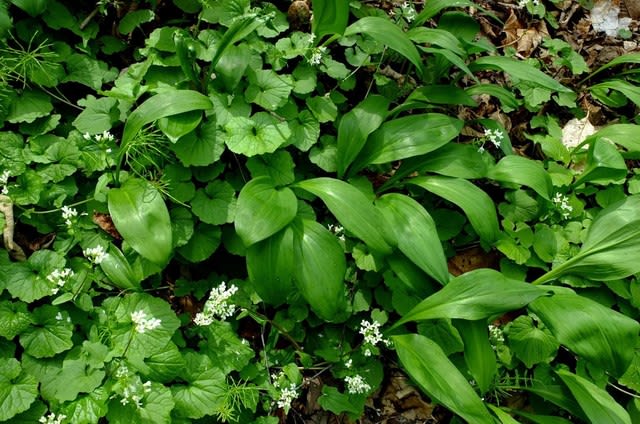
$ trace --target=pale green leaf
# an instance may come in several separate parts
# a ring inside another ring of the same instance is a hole
[[[319,39],[328,34],[331,35],[335,34],[342,35],[347,25],[349,14],[349,3],[342,0],[316,0],[313,4],[312,33]]]
[[[513,155],[509,155],[500,160],[493,168],[489,169],[487,177],[500,182],[522,185],[532,188],[537,193],[545,199],[550,200],[553,188],[551,179],[541,163],[521,156]]]
[[[286,122],[278,122],[271,116],[262,112],[253,115],[251,119],[242,117],[235,117],[230,119],[225,126],[226,137],[225,142],[227,146],[232,152],[245,155],[249,157],[274,152],[288,141],[291,135],[291,130]]]

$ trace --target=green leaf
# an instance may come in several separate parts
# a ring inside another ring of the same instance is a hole
[[[591,94],[599,100],[606,104],[607,103],[609,90],[614,90],[620,93],[633,102],[636,106],[640,106],[640,87],[637,86],[622,80],[609,80],[590,87]],[[617,105],[615,101],[611,106],[616,107]],[[626,100],[623,101],[626,105]]]
[[[271,116],[262,112],[253,115],[251,119],[242,117],[234,117],[230,119],[224,127],[227,136],[225,142],[227,146],[232,152],[245,155],[249,157],[274,152],[288,141],[291,135],[291,131],[286,122],[278,122]]]
[[[501,159],[493,168],[489,169],[487,177],[500,182],[517,184],[526,186],[531,188],[546,200],[550,200],[553,188],[551,179],[541,163],[527,158],[515,155],[509,155]]]
[[[441,11],[446,8],[477,7],[477,4],[468,0],[430,0],[425,6],[421,13],[416,18],[412,25],[414,27],[420,27],[428,20],[435,16]]]
[[[434,400],[443,405],[470,423],[485,424],[495,424],[494,420],[474,390],[469,384],[467,380],[446,356],[440,347],[433,341],[423,336],[416,334],[409,334],[390,337],[395,345],[399,359],[404,369],[420,388]]]
[[[552,296],[540,298],[530,304],[529,308],[545,325],[560,343],[575,353],[615,376],[621,376],[628,367],[633,357],[633,351],[640,329],[640,325],[634,320],[583,296],[566,293],[557,293]]]
[[[109,394],[108,391],[103,388],[98,388],[87,395],[81,396],[76,400],[68,403],[59,411],[68,417],[70,422],[81,424],[86,424],[98,422],[100,418],[105,416],[108,410],[107,403]]]
[[[214,225],[220,225],[233,222],[236,210],[236,203],[235,192],[232,186],[228,182],[219,180],[214,180],[207,185],[204,189],[199,189],[191,202],[192,211],[203,222]]]
[[[18,298],[23,301],[29,303],[52,294],[54,283],[48,281],[46,277],[56,269],[65,268],[65,260],[63,256],[57,252],[43,249],[35,252],[28,258],[26,262],[13,262],[1,267],[0,280],[12,296]]]
[[[276,306],[284,304],[294,287],[292,278],[294,267],[292,251],[293,247],[293,233],[291,228],[287,227],[266,239],[251,245],[247,252],[246,259],[249,278],[252,283],[252,287],[264,302]]]
[[[319,317],[327,321],[344,320],[347,304],[345,293],[345,283],[346,261],[342,246],[334,235],[320,224],[314,221],[304,219],[293,222],[292,227],[294,234],[293,242],[294,252],[293,256],[295,265],[293,275],[295,284],[304,298]]]
[[[485,94],[487,94],[498,99],[502,107],[503,111],[508,113],[517,109],[520,105],[520,103],[513,92],[501,86],[493,84],[476,84],[466,89],[467,94],[471,96]]]
[[[25,331],[20,335],[19,342],[28,354],[36,358],[51,357],[59,353],[70,349],[73,345],[72,338],[74,325],[68,320],[68,313],[62,312],[56,307],[45,305],[38,308],[34,309],[32,315],[36,325]]]
[[[302,110],[297,116],[295,120],[289,121],[289,125],[292,133],[291,140],[292,144],[300,150],[303,151],[307,151],[316,144],[320,135],[320,124],[311,112],[307,110]]]
[[[210,257],[213,254],[220,244],[221,238],[221,231],[220,227],[202,223],[198,223],[192,235],[187,244],[178,248],[178,253],[191,262],[195,263],[203,261]]]
[[[500,70],[506,73],[513,79],[513,83],[517,86],[518,81],[526,82],[537,87],[542,87],[552,91],[569,93],[573,93],[570,89],[557,82],[557,80],[532,66],[528,63],[514,59],[502,56],[483,56],[468,66],[474,72],[485,70]]]
[[[387,122],[370,136],[359,157],[355,162],[353,171],[358,170],[370,164],[380,164],[426,154],[443,146],[459,134],[463,124],[460,120],[439,113],[418,114],[395,119]]]
[[[6,339],[11,340],[28,328],[34,323],[30,313],[27,309],[27,304],[19,301],[2,301],[0,304],[0,335]]]
[[[156,124],[163,133],[173,143],[175,143],[182,137],[196,129],[202,120],[202,111],[197,110],[164,117],[157,120]]]
[[[335,34],[342,35],[344,32],[348,22],[349,12],[349,3],[341,0],[316,0],[313,4],[312,32],[319,40],[325,35],[331,35]]]
[[[609,281],[623,278],[640,272],[640,263],[635,256],[640,244],[640,218],[637,212],[640,207],[640,195],[634,195],[610,205],[598,214],[589,228],[584,242],[579,253],[537,279],[533,284],[541,284],[556,279],[561,275],[574,274],[598,281]]]
[[[344,393],[340,393],[337,388],[326,385],[325,384],[322,388],[322,394],[318,399],[318,404],[325,410],[337,415],[345,412],[361,416],[367,399],[363,396],[355,396]]]
[[[585,169],[573,184],[574,187],[582,184],[588,182],[605,185],[612,183],[618,183],[624,180],[627,174],[627,166],[622,156],[614,144],[607,140],[599,137],[592,141],[589,147]]]
[[[11,0],[11,3],[18,7],[24,11],[28,14],[33,17],[37,16],[43,13],[47,8],[50,0]]]
[[[414,27],[407,32],[407,36],[415,43],[428,43],[443,48],[460,57],[466,57],[467,54],[464,47],[458,38],[457,38],[450,32],[442,29],[421,27]],[[441,88],[448,87],[455,91],[460,90],[460,89],[452,85],[442,85]],[[420,91],[427,95],[428,95],[428,91],[423,88],[419,88]],[[466,105],[473,106],[478,105],[473,101]],[[434,2],[432,0],[429,4]]]
[[[225,150],[225,146],[222,137],[218,137],[215,121],[207,121],[191,132],[179,138],[174,144],[170,145],[170,149],[174,152],[180,161],[185,166],[205,166],[210,165],[219,160]]]
[[[297,212],[297,198],[289,188],[276,189],[270,178],[266,177],[259,177],[253,179],[243,187],[238,197],[235,225],[236,232],[244,242],[246,247],[263,240],[279,231],[292,221]]]
[[[535,325],[533,319],[528,316],[520,316],[510,323],[506,332],[508,336],[510,350],[530,369],[536,364],[549,361],[555,357],[560,344],[550,333],[547,329],[542,329]]]
[[[169,342],[162,350],[146,358],[130,358],[129,363],[142,375],[152,380],[163,383],[168,383],[181,374],[185,366],[185,361],[179,349],[173,342]]]
[[[496,241],[500,232],[498,224],[497,216],[493,202],[487,194],[472,183],[463,179],[455,178],[431,176],[432,177],[418,177],[408,180],[408,183],[417,185],[459,206],[465,213],[469,221],[482,240],[489,243]]]
[[[107,253],[100,264],[101,269],[113,284],[120,289],[125,290],[140,290],[143,277],[135,272],[124,255],[121,250],[111,243]]]
[[[631,419],[629,415],[622,406],[617,403],[612,396],[605,391],[586,379],[562,369],[555,372],[567,386],[576,399],[580,406],[584,411],[590,422],[595,423],[628,424],[632,423]]]
[[[38,118],[47,116],[53,109],[50,97],[46,94],[40,91],[29,90],[25,90],[12,104],[6,120],[11,123],[18,123],[23,122],[32,123]]]
[[[386,98],[377,95],[373,95],[368,97],[347,113],[342,116],[338,129],[337,145],[338,176],[341,177],[345,172],[348,167],[361,151],[369,135],[379,127],[385,119],[389,102]]]
[[[146,9],[137,10],[129,11],[120,21],[118,25],[118,31],[122,34],[130,34],[133,30],[139,26],[144,23],[151,22],[155,17],[155,13],[151,10]]]
[[[385,45],[394,50],[409,60],[416,68],[419,75],[422,75],[424,71],[419,52],[406,34],[396,25],[389,20],[381,17],[373,16],[368,16],[360,19],[345,29],[344,36],[347,37],[357,34],[362,33]]]
[[[253,178],[264,176],[272,179],[274,186],[279,186],[291,184],[295,181],[295,177],[294,172],[295,164],[290,153],[283,150],[279,150],[272,154],[267,154],[253,157],[248,159],[246,165],[250,171]]]
[[[82,133],[96,134],[111,130],[114,123],[118,121],[119,115],[116,106],[118,102],[115,98],[104,97],[96,99],[93,95],[89,95],[86,99],[78,102],[80,106],[86,107],[76,118],[72,123],[75,128]]]
[[[485,394],[494,383],[497,373],[497,364],[496,355],[489,340],[487,325],[487,321],[483,319],[475,321],[458,320],[454,323],[462,338],[464,345],[464,359],[468,369],[477,384],[481,394]]]
[[[582,146],[582,144],[592,143],[594,139],[602,139],[607,140],[624,147],[629,152],[624,156],[629,156],[635,158],[640,157],[640,125],[630,124],[612,124],[602,128],[595,133],[585,139],[585,141],[577,148]]]
[[[66,59],[66,65],[68,74],[61,82],[68,82],[73,81],[87,86],[95,90],[100,90],[104,81],[112,81],[117,75],[114,69],[109,70],[107,64],[101,61],[96,60],[86,55],[78,54],[74,54]]]
[[[182,416],[194,419],[201,418],[207,415],[214,415],[224,404],[227,389],[225,383],[225,376],[221,369],[215,366],[207,356],[191,352],[187,352],[184,356],[186,365],[180,378],[188,384],[175,384],[170,387],[175,403],[175,412]]]
[[[30,406],[35,400],[38,395],[38,381],[34,376],[22,370],[20,364],[17,359],[13,358],[3,359],[3,365],[0,371],[0,421],[6,421],[18,414],[29,409]]]
[[[244,339],[241,339],[229,322],[219,321],[215,321],[206,327],[207,355],[216,366],[220,368],[226,376],[233,371],[239,371],[246,367],[255,354],[250,345],[243,343]]]
[[[352,185],[343,181],[331,178],[321,177],[298,182],[296,186],[321,198],[325,204],[346,230],[362,240],[372,249],[382,253],[390,253],[391,249],[383,235],[384,222],[380,213],[373,205],[371,201],[358,189]]]
[[[590,78],[603,71],[617,65],[629,63],[634,64],[640,64],[640,53],[635,52],[633,53],[629,53],[617,56],[606,64],[602,66],[595,71],[590,74],[588,78]]]
[[[245,97],[248,102],[254,103],[269,111],[274,111],[286,104],[293,87],[293,78],[289,75],[280,75],[272,70],[257,70],[252,72],[248,72],[248,79],[250,83],[245,92]]]
[[[441,318],[452,318],[471,320],[487,319],[492,316],[519,309],[527,305],[536,299],[547,294],[544,290],[530,284],[504,277],[500,272],[489,269],[477,269],[451,279],[447,285],[429,297],[424,300],[394,324],[393,328],[407,322]]]
[[[84,358],[79,357],[81,349],[77,348],[68,355],[63,362],[62,367],[50,384],[54,386],[51,392],[58,401],[62,402],[75,400],[79,393],[89,393],[100,386],[106,374],[104,370],[91,367]]]
[[[440,242],[434,221],[425,209],[416,201],[405,195],[392,193],[382,197],[375,203],[385,219],[388,226],[395,234],[399,250],[426,273],[442,284],[446,284],[449,280],[449,276],[446,259]]]
[[[110,214],[117,229],[122,236],[131,246],[137,252],[142,256],[157,265],[163,266],[168,262],[172,249],[172,233],[169,212],[158,190],[145,181],[137,178],[131,177],[121,187],[108,190],[108,205]]]
[[[336,104],[332,101],[330,97],[326,96],[315,96],[315,97],[306,98],[305,102],[311,112],[316,118],[318,122],[323,123],[335,121],[337,117],[338,111]]]

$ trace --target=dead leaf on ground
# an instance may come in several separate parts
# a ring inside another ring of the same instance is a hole
[[[595,133],[598,130],[590,123],[588,115],[584,118],[580,119],[574,118],[566,123],[562,130],[562,143],[569,149],[573,149],[579,145],[589,136]]]
[[[97,225],[104,231],[110,235],[117,240],[122,240],[122,236],[119,233],[114,224],[110,215],[101,212],[93,211],[92,221]]]
[[[492,268],[497,269],[499,258],[495,252],[485,252],[481,247],[474,247],[460,251],[457,255],[448,260],[448,270],[453,276],[458,276],[470,271],[480,268]]]
[[[524,27],[512,10],[511,13],[504,26],[503,31],[505,34],[505,41],[504,45],[506,46],[515,44],[517,52],[526,57],[530,56],[533,51],[539,46],[544,38],[550,36],[548,30],[544,21],[539,21],[527,28]]]

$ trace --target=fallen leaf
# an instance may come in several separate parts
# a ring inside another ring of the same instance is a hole
[[[110,235],[117,240],[122,240],[122,237],[116,228],[112,220],[110,215],[95,211],[94,210],[92,218],[93,222],[97,225],[104,231]]]
[[[580,120],[575,118],[566,123],[562,130],[562,142],[568,149],[572,149],[580,144],[589,136],[595,133],[598,130],[590,123],[588,116]]]

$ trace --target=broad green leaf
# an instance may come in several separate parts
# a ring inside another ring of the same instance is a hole
[[[119,114],[116,107],[118,102],[115,98],[104,97],[96,99],[93,95],[88,95],[86,100],[78,101],[78,105],[86,107],[76,118],[72,123],[75,128],[82,133],[96,134],[111,130],[114,123],[118,121]]]
[[[391,336],[400,361],[404,369],[420,388],[434,400],[443,405],[470,423],[481,424],[494,424],[495,422],[477,394],[459,370],[455,367],[436,343],[426,337],[416,334]]]
[[[230,183],[220,180],[214,180],[208,184],[204,189],[199,189],[194,197],[191,201],[192,212],[204,223],[215,225],[220,225],[233,222],[236,210],[236,201],[235,192]]]
[[[610,90],[614,90],[620,93],[633,102],[636,106],[640,106],[640,87],[637,86],[622,80],[610,80],[595,85],[590,88],[592,95],[606,104],[606,96]],[[612,106],[618,106],[615,104],[611,105]],[[626,103],[625,99],[624,103]]]
[[[199,125],[202,120],[202,111],[197,110],[164,117],[159,119],[158,119],[156,123],[158,127],[171,142],[175,143],[182,137],[194,130]]]
[[[250,171],[253,178],[262,177],[270,177],[275,186],[279,186],[291,184],[295,181],[295,176],[294,172],[295,164],[291,155],[288,151],[282,150],[278,150],[272,154],[268,154],[252,157],[247,160],[246,165]]]
[[[114,69],[108,69],[108,66],[105,62],[94,59],[86,55],[80,54],[74,54],[65,60],[68,73],[62,82],[74,81],[87,86],[95,90],[100,90],[104,81],[112,81],[118,75]]]
[[[459,105],[465,105],[473,107],[477,107],[477,102],[464,90],[455,86],[443,84],[439,85],[434,84],[416,88],[407,98],[403,104],[393,110],[392,113],[396,113],[400,110],[411,110],[403,105],[409,104],[410,106],[424,104],[431,106],[434,104]]]
[[[169,388],[155,382],[151,382],[148,393],[143,393],[141,401],[141,406],[139,407],[132,402],[124,405],[119,401],[112,400],[108,405],[108,412],[106,418],[110,424],[128,424],[132,422],[143,424],[169,424],[176,421],[172,420],[171,413],[174,409],[175,403]]]
[[[179,138],[174,144],[170,145],[170,149],[174,152],[182,164],[186,166],[206,166],[218,161],[225,150],[224,140],[218,136],[218,132],[215,121],[207,121],[191,132]]]
[[[368,97],[350,111],[343,115],[338,128],[337,145],[338,177],[342,177],[348,167],[357,156],[364,145],[369,135],[379,127],[385,119],[389,102],[384,96],[373,95]]]
[[[487,405],[492,412],[499,418],[501,424],[518,424],[520,423],[516,420],[509,414],[499,407],[489,403],[487,403]]]
[[[640,218],[637,213],[640,208],[640,195],[634,195],[612,204],[598,214],[589,228],[584,242],[579,253],[537,279],[533,284],[542,284],[555,279],[564,274],[576,274],[593,280],[606,281],[620,279],[640,272],[640,263],[637,259],[637,252],[640,245]]]
[[[640,157],[640,125],[632,124],[614,124],[603,127],[594,134],[587,138],[585,140],[582,144],[592,143],[594,139],[602,139],[607,140],[624,147],[628,153],[623,153],[624,157],[628,156],[632,158],[636,158]],[[576,147],[576,151],[581,146],[582,145]]]
[[[277,306],[285,303],[293,288],[292,278],[294,267],[292,251],[293,247],[293,232],[289,226],[268,238],[250,246],[246,254],[247,270],[253,288],[265,303]]]
[[[366,401],[365,396],[353,396],[346,393],[340,393],[337,388],[326,385],[325,384],[322,388],[322,394],[318,399],[318,404],[325,410],[337,415],[341,414],[345,412],[356,415],[361,415]]]
[[[91,423],[98,422],[100,418],[105,416],[108,410],[107,405],[109,394],[107,390],[101,387],[88,394],[80,397],[74,401],[66,403],[60,412],[67,416],[69,422],[86,424]]]
[[[590,74],[588,78],[590,78],[603,71],[617,65],[630,63],[633,64],[640,64],[640,53],[635,52],[633,53],[629,53],[617,56],[606,64],[601,66],[595,71]]]
[[[54,386],[51,391],[57,400],[61,402],[71,401],[77,398],[79,393],[89,393],[100,386],[106,374],[104,370],[92,367],[84,358],[78,356],[80,349],[75,349],[64,359],[62,367],[50,384]]]
[[[408,183],[416,185],[459,206],[465,213],[469,221],[482,240],[489,243],[495,242],[498,238],[500,232],[494,203],[486,193],[472,183],[462,179],[445,177],[434,176],[430,177],[418,177],[408,180]]]
[[[272,70],[257,70],[248,73],[249,85],[245,92],[245,97],[248,102],[254,103],[269,111],[274,111],[286,104],[293,87],[293,81],[291,75],[282,75],[278,74]]]
[[[568,419],[560,417],[554,416],[543,415],[525,412],[521,410],[515,410],[512,412],[529,420],[535,424],[570,424],[573,422]],[[493,409],[495,412],[495,406]]]
[[[312,33],[316,36],[318,40],[327,34],[331,35],[335,34],[342,35],[344,32],[348,22],[349,12],[349,3],[342,0],[316,0],[313,5]]]
[[[496,355],[489,340],[488,328],[486,319],[473,321],[465,320],[458,320],[454,321],[454,325],[458,330],[464,344],[464,360],[469,371],[478,385],[479,390],[481,394],[485,394],[493,385],[497,374],[497,364]]]
[[[591,143],[589,147],[585,169],[573,184],[574,187],[582,184],[588,182],[605,185],[618,182],[623,181],[627,174],[627,167],[624,159],[613,143],[605,139],[598,137]]]
[[[173,342],[169,342],[161,351],[146,358],[130,358],[129,363],[143,376],[147,377],[148,379],[163,383],[168,383],[173,380],[177,376],[181,375],[185,365],[184,359],[178,347]]]
[[[506,73],[514,79],[514,83],[521,81],[525,82],[557,92],[573,93],[570,89],[557,82],[557,80],[525,62],[502,56],[483,56],[468,66],[474,72],[484,70],[500,70]]]
[[[361,33],[369,36],[399,53],[410,61],[416,68],[419,75],[423,75],[423,67],[419,53],[414,45],[406,34],[395,24],[388,19],[375,16],[368,16],[360,19],[346,28],[344,34],[346,37]]]
[[[117,229],[122,236],[131,246],[137,252],[142,256],[157,265],[162,266],[168,262],[172,249],[172,233],[169,213],[160,193],[146,181],[132,177],[125,181],[121,187],[109,190],[107,197],[110,214]]]
[[[220,368],[226,376],[233,371],[240,371],[248,365],[250,360],[254,358],[255,354],[252,348],[249,344],[245,344],[236,331],[229,322],[221,321],[215,321],[206,327],[205,337],[207,341],[207,355],[216,366]]]
[[[235,230],[246,246],[250,246],[269,237],[283,228],[293,220],[297,212],[297,199],[293,192],[287,187],[276,189],[270,177],[259,177],[253,179],[243,187],[238,197],[235,221]]]
[[[42,14],[47,8],[50,0],[11,0],[11,3],[18,7],[33,17]]]
[[[220,244],[221,238],[221,230],[219,226],[215,226],[203,223],[198,223],[192,235],[187,244],[177,249],[178,253],[189,261],[195,263],[203,261],[210,257],[213,254]]]
[[[286,122],[279,122],[271,116],[263,112],[259,112],[250,118],[238,117],[231,118],[224,127],[226,134],[226,138],[225,142],[227,146],[232,152],[244,155],[248,157],[274,152],[288,141],[291,135],[291,130]]]
[[[437,113],[427,113],[429,114],[414,115],[398,118],[384,123],[381,128],[372,134],[362,150],[354,165],[354,169],[360,169],[370,164],[380,164],[426,154],[441,147],[453,139],[459,134],[463,124],[461,120]]]
[[[29,123],[33,122],[38,118],[47,116],[53,110],[53,106],[51,102],[51,98],[46,94],[40,91],[30,90],[26,90],[12,103],[6,120],[12,123],[17,123],[24,122]]]
[[[294,222],[292,226],[293,232],[294,281],[300,292],[316,314],[321,318],[327,321],[344,320],[347,307],[345,293],[346,288],[344,281],[346,269],[346,261],[342,246],[334,235],[321,225],[315,221],[303,219]]]
[[[467,54],[460,40],[454,36],[451,32],[442,29],[421,27],[414,27],[407,32],[407,36],[415,43],[426,43],[440,47],[449,51],[461,57],[466,57]],[[450,89],[457,89],[457,86],[449,85]],[[429,4],[434,3],[431,0]],[[475,103],[469,106],[475,106]]]
[[[572,393],[590,421],[593,423],[632,424],[630,416],[621,405],[616,402],[614,398],[605,391],[586,379],[563,369],[555,371]]]
[[[468,0],[430,0],[426,3],[424,8],[412,24],[413,27],[420,27],[428,20],[436,15],[445,8],[472,7],[477,7],[477,4]]]
[[[170,387],[175,401],[176,410],[179,414],[193,419],[215,414],[217,410],[223,406],[226,392],[225,376],[221,369],[214,365],[208,357],[204,355],[189,352],[185,354],[186,366],[181,376],[187,384],[175,384]]]
[[[321,198],[325,204],[346,230],[350,232],[363,241],[372,249],[382,253],[390,253],[391,249],[383,235],[384,228],[384,222],[380,213],[366,196],[358,189],[349,183],[336,179],[321,177],[298,182],[296,186]]]
[[[533,319],[528,316],[520,316],[510,323],[507,330],[510,350],[530,369],[536,364],[549,361],[556,356],[559,345],[558,341],[553,337],[547,329],[542,329],[535,325]]]
[[[118,31],[122,34],[130,34],[134,29],[143,24],[154,20],[155,16],[154,11],[146,9],[142,9],[138,10],[129,11],[120,21],[118,25]]]
[[[121,146],[126,146],[145,125],[162,118],[196,110],[207,110],[214,107],[210,99],[206,96],[198,92],[189,90],[168,90],[152,96],[131,112],[125,124],[121,142]],[[121,148],[122,151],[126,150]]]
[[[32,315],[36,325],[24,331],[19,337],[20,344],[24,349],[26,353],[36,358],[40,358],[51,357],[57,354],[70,349],[73,345],[72,337],[73,333],[73,324],[66,319],[70,316],[65,312],[62,312],[56,307],[45,305],[34,310]]]
[[[18,414],[29,409],[30,406],[35,400],[38,395],[38,381],[34,376],[22,370],[20,363],[17,359],[13,358],[3,359],[3,365],[0,371],[0,421],[6,421]]]
[[[542,297],[529,304],[529,308],[545,325],[560,343],[565,346],[573,352],[615,376],[620,376],[626,371],[633,357],[633,353],[640,330],[640,324],[634,320],[594,301],[579,295],[567,293],[557,293],[549,297]]]
[[[27,304],[19,301],[6,301],[0,302],[0,335],[6,339],[11,340],[18,335],[30,327],[34,323],[30,313],[27,309]]]
[[[517,184],[529,187],[545,199],[550,200],[553,188],[551,179],[541,163],[521,156],[513,155],[509,155],[500,160],[493,168],[489,169],[487,177],[500,182]]]
[[[237,19],[230,19],[231,25],[220,40],[216,45],[217,49],[211,61],[211,67],[215,68],[218,62],[227,49],[232,45],[246,37],[259,27],[265,23],[256,13],[249,13],[243,16],[238,16]]]
[[[527,305],[539,297],[548,295],[546,291],[530,284],[504,277],[500,272],[489,269],[477,269],[451,279],[448,284],[438,291],[424,300],[398,321],[393,327],[396,327],[406,322],[442,318],[474,320],[486,319],[492,316],[519,309]]]
[[[399,250],[421,269],[430,276],[442,284],[446,284],[449,280],[449,276],[446,259],[440,242],[434,221],[422,205],[406,195],[392,193],[381,197],[376,204],[385,219],[387,227],[394,233]]]
[[[138,275],[133,269],[124,255],[121,250],[114,245],[110,243],[108,251],[104,258],[100,263],[100,267],[113,285],[122,290],[133,290],[137,291],[141,289],[140,284],[143,278],[142,275]]]
[[[478,84],[468,87],[465,91],[471,96],[483,94],[487,94],[498,99],[504,112],[511,112],[517,109],[520,105],[520,103],[513,92],[501,86],[493,84]]]

